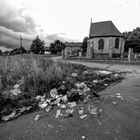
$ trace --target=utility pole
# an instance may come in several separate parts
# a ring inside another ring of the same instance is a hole
[[[20,36],[20,43],[22,49],[22,36]]]
[[[20,36],[20,41],[21,53],[21,57],[22,55],[22,36]]]

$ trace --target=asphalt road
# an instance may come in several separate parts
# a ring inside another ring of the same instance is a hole
[[[87,119],[80,119],[77,113],[75,113],[74,117],[69,118],[65,119],[53,119],[52,116],[55,115],[55,110],[48,114],[44,111],[36,112],[22,116],[12,121],[5,123],[0,124],[0,140],[59,140],[80,140],[84,139],[89,140],[140,140],[140,66],[128,65],[116,65],[102,64],[94,63],[78,62],[78,61],[73,63],[83,64],[92,67],[96,67],[105,68],[110,70],[123,71],[127,71],[129,72],[124,80],[120,83],[115,84],[107,88],[103,91],[99,93],[101,97],[116,96],[116,93],[120,93],[125,100],[121,101],[117,98],[109,98],[109,100],[96,102],[96,105],[103,109],[103,111],[100,116],[96,118],[90,115]],[[34,119],[37,113],[41,115],[40,120],[36,122]],[[89,104],[94,103],[94,99],[89,102]],[[117,102],[117,104],[112,104],[113,101]],[[85,109],[87,107],[84,105]]]

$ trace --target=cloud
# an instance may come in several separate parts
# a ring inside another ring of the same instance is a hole
[[[11,51],[13,49],[9,49],[3,46],[0,46],[0,49],[2,52],[7,51]]]
[[[78,40],[68,38],[67,36],[66,38],[66,33],[57,33],[59,34],[54,34],[46,35],[45,40],[50,43],[53,42],[55,41],[53,40],[59,40],[63,42],[69,41],[68,42],[74,41],[73,42]]]
[[[128,4],[128,0],[127,0],[120,2],[120,3],[115,5],[115,7],[122,7]]]
[[[29,45],[30,45],[32,40],[34,37],[34,35],[26,34],[27,33],[15,32],[13,30],[5,28],[5,27],[0,26],[0,46],[3,46],[7,48],[14,48],[12,49],[19,47],[20,47],[20,42],[19,38],[21,34],[23,38],[23,46],[27,48],[28,46]]]
[[[20,32],[31,33],[35,32],[35,29],[36,25],[33,19],[34,18],[32,18],[24,12],[26,9],[27,8],[22,8],[20,9],[16,7],[11,6],[6,0],[1,0],[0,3],[0,10],[1,8],[0,17],[0,26],[3,26],[16,32]]]
[[[0,26],[7,27],[5,28],[11,29],[16,32],[21,32],[30,33],[35,32],[35,29],[36,25],[34,23],[33,19],[30,17],[26,15],[24,16],[20,16],[16,15],[12,17],[11,15],[9,18],[9,15],[5,15],[5,16],[4,18],[2,14],[2,17],[0,13]]]
[[[13,7],[5,0],[0,0],[0,10],[1,8],[0,17],[0,46],[3,46],[7,48],[16,48],[20,46],[19,40],[19,36],[22,35],[24,39],[24,46],[26,47],[30,44],[32,39],[33,39],[33,35],[34,37],[36,33],[36,26],[37,26],[32,18],[28,15],[24,13],[25,8],[18,9],[20,8]]]
[[[0,49],[3,47],[8,49],[12,49],[20,47],[20,38],[19,40],[20,35],[22,36],[23,40],[23,45],[27,50],[31,44],[32,41],[38,34],[40,38],[45,41],[46,44],[49,44],[55,40],[60,40],[64,42],[67,41],[74,41],[73,39],[69,39],[67,38],[65,33],[51,34],[47,35],[44,33],[44,29],[35,23],[34,19],[30,16],[29,16],[27,11],[29,10],[28,7],[23,4],[23,7],[22,5],[18,5],[17,7],[18,1],[19,3],[21,2],[17,0],[17,2],[16,4],[16,0],[13,0],[13,2],[15,1],[15,4],[11,2],[10,1],[12,0],[0,0],[0,23],[0,46],[2,46]]]

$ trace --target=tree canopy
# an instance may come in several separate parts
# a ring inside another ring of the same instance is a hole
[[[25,48],[21,47],[20,48],[16,48],[12,50],[9,54],[10,55],[14,55],[27,53],[27,50]]]
[[[87,45],[88,37],[84,37],[82,45],[82,53],[86,53],[87,49]]]
[[[50,50],[53,51],[51,52],[56,54],[58,52],[62,51],[62,50],[64,47],[64,43],[59,40],[55,40],[53,44],[52,42],[50,45]]]
[[[2,55],[2,50],[0,50],[0,55]]]
[[[126,32],[123,33],[126,43],[125,44],[125,51],[128,51],[128,49],[130,46],[134,48],[134,51],[139,52],[140,52],[140,27],[138,27],[132,31]]]
[[[30,49],[32,53],[37,54],[44,53],[44,43],[45,45],[44,41],[43,41],[37,36],[32,42]]]
[[[127,41],[140,41],[140,27],[138,27],[132,31],[126,32],[123,33],[124,37],[126,40]]]

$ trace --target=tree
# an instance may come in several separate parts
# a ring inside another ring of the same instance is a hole
[[[87,50],[87,45],[88,37],[86,37],[83,39],[82,48],[82,53],[85,54]]]
[[[139,48],[140,44],[140,27],[138,27],[132,31],[126,32],[123,33],[126,43],[125,44],[125,51],[127,52],[129,47],[133,47],[135,52],[140,52],[140,46]]]
[[[54,43],[59,45],[60,43],[61,45],[61,41],[59,40],[55,40]]]
[[[10,52],[8,51],[4,51],[3,54],[5,56],[9,55]]]
[[[57,54],[57,52],[61,52],[64,47],[64,43],[63,43],[59,40],[55,40],[53,44],[52,42],[50,45],[50,49],[52,53]]]
[[[33,52],[35,54],[37,54],[44,53],[44,43],[45,45],[44,41],[40,41],[42,40],[37,36],[32,42],[30,49],[32,53]]]
[[[126,40],[127,41],[140,41],[140,27],[138,27],[132,31],[126,32],[123,33],[124,37]]]
[[[2,55],[2,50],[0,50],[0,55]]]
[[[27,53],[27,50],[25,48],[21,47],[20,48],[16,48],[12,50],[9,54],[10,55],[14,55],[23,54]]]
[[[57,53],[57,49],[55,43],[51,43],[50,45],[50,49],[52,54],[56,54]]]

